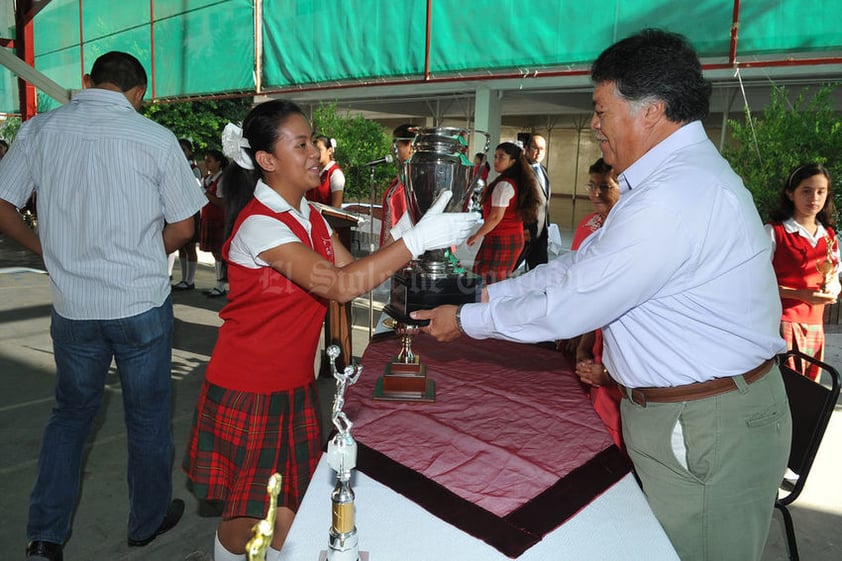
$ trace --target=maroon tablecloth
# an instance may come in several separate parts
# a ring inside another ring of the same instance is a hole
[[[536,346],[497,341],[476,341],[465,338],[444,345],[422,335],[415,338],[413,346],[437,387],[436,403],[413,403],[373,400],[374,385],[400,346],[395,336],[370,342],[362,358],[363,372],[359,381],[348,389],[344,411],[354,423],[352,433],[359,446],[358,469],[419,504],[432,513],[514,558],[577,512],[629,471],[627,459],[614,445],[562,354]]]

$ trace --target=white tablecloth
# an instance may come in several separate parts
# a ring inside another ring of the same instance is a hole
[[[589,561],[678,561],[678,557],[632,476],[628,474],[577,514],[518,557],[518,561],[555,561],[564,560]],[[411,501],[356,470],[351,483],[356,495],[356,523],[361,551],[368,551],[371,561],[502,561],[510,559],[494,548],[434,516]],[[328,466],[323,455],[283,548],[281,559],[285,561],[318,561],[320,551],[327,549],[331,519],[330,495],[335,483],[335,474]]]

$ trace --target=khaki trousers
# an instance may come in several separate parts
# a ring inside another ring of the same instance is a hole
[[[761,559],[769,529],[777,491],[787,465],[791,438],[791,419],[786,395],[779,369],[775,365],[767,375],[748,386],[741,377],[734,378],[739,389],[705,399],[676,403],[648,403],[645,408],[623,399],[621,409],[624,440],[649,503],[683,561],[752,561]]]

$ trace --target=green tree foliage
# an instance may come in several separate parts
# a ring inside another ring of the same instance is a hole
[[[9,117],[4,121],[2,126],[0,126],[0,137],[10,143],[14,140],[21,125],[21,121],[19,117]]]
[[[810,97],[805,87],[791,104],[785,87],[774,87],[770,103],[759,116],[751,116],[747,110],[745,123],[729,119],[734,144],[723,149],[723,154],[751,192],[764,222],[769,221],[769,213],[777,204],[779,193],[793,169],[805,163],[814,162],[825,164],[836,185],[834,199],[837,209],[842,208],[842,190],[838,187],[842,181],[842,123],[839,115],[833,111],[831,94],[837,85],[823,85]]]
[[[168,128],[179,138],[187,138],[192,142],[197,159],[201,159],[201,154],[208,149],[221,149],[221,134],[224,127],[228,122],[240,123],[252,105],[252,98],[241,98],[239,99],[230,99],[146,104],[141,111],[143,115]]]
[[[337,145],[334,156],[346,176],[346,182],[344,200],[349,201],[353,200],[366,202],[370,201],[370,169],[363,164],[391,154],[391,131],[386,131],[379,123],[367,120],[360,115],[339,115],[334,104],[323,104],[315,109],[311,117],[315,134],[320,134],[335,139]],[[382,165],[374,167],[375,203],[379,203],[379,196],[396,174],[396,168],[394,164]]]

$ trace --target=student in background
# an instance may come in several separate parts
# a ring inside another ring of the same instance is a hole
[[[778,288],[782,304],[781,331],[789,349],[799,351],[822,361],[824,356],[824,344],[823,313],[826,305],[835,302],[840,292],[839,273],[840,254],[837,236],[833,228],[836,212],[832,194],[832,181],[826,168],[820,164],[808,163],[793,169],[780,193],[779,205],[771,214],[772,222],[766,226],[772,240],[773,254],[772,260],[778,282]],[[810,363],[797,364],[790,358],[790,366],[816,381],[822,369]]]
[[[345,174],[334,159],[336,146],[336,140],[323,135],[319,135],[314,138],[315,145],[319,151],[320,181],[318,186],[308,191],[307,196],[308,200],[337,208],[341,208],[343,200],[345,181]]]

